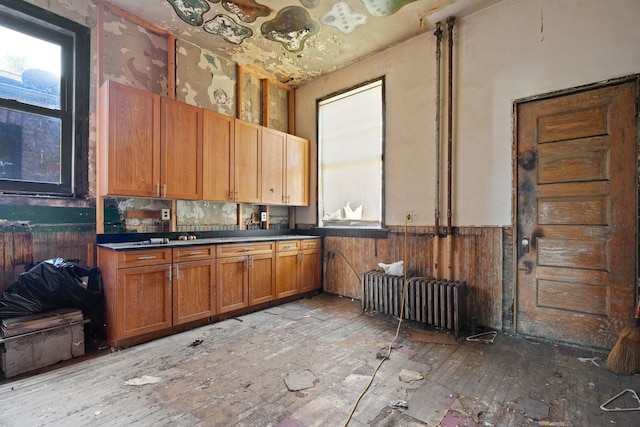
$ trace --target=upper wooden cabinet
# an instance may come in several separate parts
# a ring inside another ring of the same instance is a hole
[[[286,204],[294,206],[308,206],[309,202],[309,140],[292,135],[287,134],[286,145],[285,183],[286,193]]]
[[[262,172],[261,150],[262,126],[235,119],[235,186],[237,193],[237,197],[236,201],[248,203],[262,203],[262,198],[261,176]]]
[[[203,125],[202,121],[203,109],[182,102],[162,97],[161,102],[161,189],[160,197],[178,199],[197,200],[202,198],[202,139]]]
[[[309,204],[309,140],[197,107],[108,80],[100,89],[100,140],[98,146],[98,183],[99,195],[105,195],[262,204],[305,206]]]
[[[262,204],[276,204],[298,206],[308,205],[309,167],[309,141],[305,139],[267,128],[262,128]]]
[[[227,201],[232,202],[237,199],[237,193],[235,187],[235,118],[211,111],[203,110],[203,199],[215,201]]]
[[[145,197],[155,197],[159,196],[160,172],[160,96],[108,80],[101,88],[100,100],[101,104],[100,128],[101,140],[99,146],[99,190],[102,195],[123,195]]]
[[[114,195],[184,199],[202,199],[202,109],[108,80],[101,88],[101,117],[100,121],[102,141],[99,145],[100,167],[100,195]]]
[[[286,204],[284,176],[286,172],[285,165],[285,150],[287,134],[273,129],[262,127],[262,203],[267,204]]]

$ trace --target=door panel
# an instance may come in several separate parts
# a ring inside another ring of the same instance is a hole
[[[521,103],[517,107],[517,289],[516,328],[520,333],[584,345],[612,348],[623,326],[632,324],[636,267],[636,141],[637,128],[635,114],[636,82],[627,82],[557,97]]]

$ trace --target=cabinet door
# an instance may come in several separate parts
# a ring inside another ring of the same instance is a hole
[[[262,127],[262,203],[267,204],[285,204],[284,182],[285,168],[285,146],[287,135],[279,131]]]
[[[203,199],[207,200],[227,202],[236,200],[235,179],[235,137],[234,118],[204,109],[203,118]]]
[[[300,252],[297,251],[293,252],[286,252],[278,253],[276,261],[276,297],[281,298],[298,294],[299,292],[299,270],[298,272],[299,256]]]
[[[113,339],[124,339],[164,329],[172,325],[171,264],[154,266],[126,268],[118,269],[117,286],[117,320],[117,336]]]
[[[174,265],[173,288],[173,324],[175,325],[209,317],[215,313],[216,301],[216,293],[215,280],[216,264],[214,259],[209,260],[178,263]]]
[[[302,252],[300,264],[300,292],[307,292],[319,289],[321,286],[321,253],[320,249],[307,249]]]
[[[256,255],[250,256],[249,283],[249,304],[253,305],[269,301],[275,298],[275,259],[272,254],[266,254],[264,255]]]
[[[286,170],[285,172],[286,204],[296,206],[308,206],[309,202],[309,141],[305,139],[292,135],[287,135],[286,148]]]
[[[162,162],[161,167],[162,180],[161,197],[196,200],[202,198],[202,109],[188,104],[167,98],[162,98],[161,107],[162,114],[161,119],[162,126],[161,135]]]
[[[235,160],[235,180],[238,202],[253,203],[261,203],[261,126],[235,119],[235,126],[236,153]]]
[[[249,259],[245,255],[244,257],[233,257],[217,259],[217,282],[218,304],[217,306],[219,314],[243,308],[248,306],[248,275]]]
[[[101,87],[101,115],[100,119],[101,139],[98,145],[100,161],[99,175],[101,195],[115,195],[149,197],[159,196],[160,176],[160,96],[145,91],[110,81],[108,81]]]

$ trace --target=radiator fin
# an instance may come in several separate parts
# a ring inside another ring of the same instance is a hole
[[[464,322],[466,287],[466,282],[420,277],[407,278],[407,284],[404,297],[405,303],[403,318],[453,331],[457,337]],[[404,281],[404,277],[392,276],[373,270],[362,274],[362,309],[366,311],[374,311],[396,317],[400,317]]]

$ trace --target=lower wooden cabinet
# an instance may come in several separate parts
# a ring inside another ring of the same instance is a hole
[[[274,296],[274,261],[273,254],[274,242],[255,242],[248,244],[236,244],[220,245],[217,250],[218,276],[217,284],[218,290],[218,312],[223,313],[232,311],[272,300]]]
[[[301,293],[311,292],[320,288],[321,266],[320,239],[289,240],[215,245],[201,245],[118,250],[98,246],[96,258],[104,280],[106,340],[115,347],[150,339],[179,330],[178,326],[211,318],[216,315],[243,309]]]

